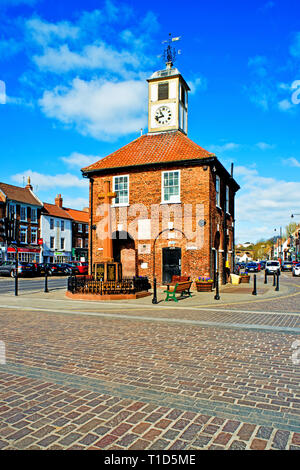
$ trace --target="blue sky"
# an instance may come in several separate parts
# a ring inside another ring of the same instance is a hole
[[[30,174],[34,189],[41,200],[52,203],[58,192],[62,194],[65,205],[80,209],[88,205],[88,183],[81,178],[80,168],[108,154],[139,136],[141,127],[147,132],[147,78],[156,70],[163,68],[162,42],[171,33],[182,38],[178,46],[182,50],[175,64],[191,87],[189,102],[189,137],[203,147],[215,153],[227,169],[234,163],[235,177],[241,187],[236,199],[237,242],[245,242],[273,236],[275,228],[284,227],[290,222],[292,213],[300,213],[300,4],[295,0],[197,1],[148,2],[142,1],[104,1],[0,0],[0,80],[6,84],[6,103],[0,90],[1,181],[22,185],[25,177]]]

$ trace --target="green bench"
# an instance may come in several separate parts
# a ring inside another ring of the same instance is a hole
[[[180,299],[184,297],[184,294],[189,296],[190,298],[191,296],[190,289],[192,282],[193,281],[190,281],[186,282],[179,282],[170,288],[168,285],[168,289],[163,292],[168,294],[167,295],[166,299],[164,300],[167,301],[170,299],[175,301],[176,303]],[[181,294],[178,300],[176,297],[177,292]]]

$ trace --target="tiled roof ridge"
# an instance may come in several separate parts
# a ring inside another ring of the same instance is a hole
[[[3,182],[0,182],[0,188],[2,193],[9,199],[33,205],[42,206],[43,204],[30,188],[18,186]],[[29,196],[34,200],[35,204],[32,202],[27,201],[29,200],[24,200],[16,198],[12,198],[6,193],[10,191],[8,190],[15,191],[18,195],[19,193],[19,196],[23,194]]]
[[[65,217],[60,216],[62,217],[60,218],[72,219],[72,217],[63,209],[65,208],[60,207],[55,204],[49,203],[44,202],[43,204],[45,209],[49,212],[47,206],[51,206],[49,207],[50,211],[52,208],[59,212],[63,212],[65,215]],[[61,217],[58,215],[57,214],[56,217]],[[55,215],[53,215],[54,217],[55,217]]]
[[[167,132],[149,133],[140,136],[119,149],[94,163],[86,167],[82,168],[82,172],[108,168],[119,168],[127,166],[136,166],[157,163],[164,163],[172,161],[197,160],[207,157],[215,156],[216,155],[204,149],[194,142],[179,130],[172,130]],[[185,158],[185,151],[189,151],[183,146],[188,146],[193,151],[198,153]],[[126,158],[132,149],[137,158]],[[118,155],[126,159],[120,164],[115,164],[118,159]],[[174,158],[169,158],[174,152]],[[177,152],[176,156],[176,147],[178,147]]]
[[[122,151],[127,147],[131,145],[141,139],[148,135],[146,134],[144,134],[131,141],[120,148],[114,151],[108,155],[99,160],[93,164],[86,166],[88,167],[83,167],[81,170],[83,171],[93,166],[100,161],[102,162],[103,161],[109,158]]]

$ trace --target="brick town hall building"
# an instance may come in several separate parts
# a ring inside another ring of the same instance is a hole
[[[123,269],[123,277],[147,276],[151,282],[155,276],[159,284],[165,284],[170,281],[173,274],[189,275],[192,281],[200,276],[208,276],[212,278],[219,272],[221,282],[226,282],[225,267],[229,265],[232,272],[234,259],[234,199],[239,186],[214,154],[210,153],[188,138],[187,133],[189,87],[177,68],[168,62],[165,69],[154,73],[148,81],[149,92],[148,107],[148,132],[113,153],[91,165],[82,169],[83,176],[90,179],[90,228],[89,251],[90,271],[95,264],[102,261],[104,244],[103,235],[104,220],[107,213],[102,208],[102,202],[99,196],[105,192],[104,183],[110,181],[110,192],[115,194],[115,198],[111,200],[111,235],[113,239],[113,255],[115,261],[121,261]]]

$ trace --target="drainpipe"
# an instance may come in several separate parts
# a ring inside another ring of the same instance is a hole
[[[94,179],[92,178],[90,178],[90,224],[89,230],[90,232],[90,263],[89,272],[90,276],[92,274],[93,264],[93,187]]]

